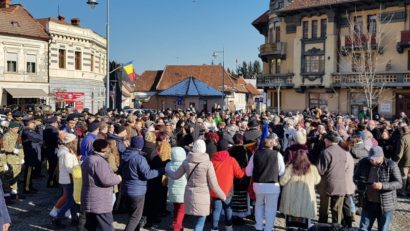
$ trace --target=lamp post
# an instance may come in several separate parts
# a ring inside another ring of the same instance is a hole
[[[110,0],[105,0],[107,1],[106,14],[106,101],[105,106],[107,110],[109,107],[110,90],[109,89],[110,83],[109,79],[110,75],[109,53],[109,12]],[[87,0],[87,4],[90,5],[90,6],[93,10],[98,4],[97,0]]]
[[[214,59],[215,58],[217,57],[217,54],[222,54],[223,61],[222,66],[223,64],[222,75],[222,102],[221,109],[224,110],[225,108],[225,93],[224,76],[225,71],[224,66],[224,47],[222,50],[218,51],[214,51],[212,55]]]

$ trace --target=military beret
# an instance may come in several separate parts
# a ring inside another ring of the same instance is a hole
[[[11,122],[10,123],[9,128],[15,128],[20,127],[20,124],[17,122],[13,121]]]

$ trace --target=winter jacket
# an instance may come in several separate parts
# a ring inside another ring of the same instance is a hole
[[[81,203],[83,211],[89,213],[93,213],[97,214],[108,213],[112,212],[113,190],[113,186],[119,184],[121,180],[118,175],[114,174],[110,168],[108,163],[106,159],[100,154],[95,152],[90,157],[86,158],[82,164],[82,182]]]
[[[322,181],[320,187],[319,193],[332,196],[343,196],[347,194],[346,185],[347,187],[345,175],[346,173],[346,169],[347,157],[351,155],[343,149],[337,144],[333,144],[325,149],[323,154],[319,160],[317,167],[319,172],[322,177]]]
[[[172,203],[183,203],[184,201],[184,193],[187,182],[187,180],[185,176],[184,176],[177,180],[170,178],[169,177],[168,184],[168,200]],[[186,158],[186,153],[184,149],[180,147],[173,147],[171,153],[171,161],[167,163],[166,168],[167,171],[175,171],[181,166],[183,162]]]
[[[345,175],[346,183],[346,195],[354,195],[356,191],[356,186],[353,180],[353,178],[355,167],[355,163],[353,158],[351,155],[347,155],[346,164],[346,171]]]
[[[298,150],[303,150],[308,151],[308,146],[305,144],[293,144],[293,145],[289,147],[289,148],[285,150],[284,160],[286,165],[291,164],[294,160],[296,157]]]
[[[123,178],[121,191],[123,195],[136,196],[145,195],[147,188],[147,180],[155,178],[165,173],[164,169],[155,170],[150,168],[144,155],[140,150],[133,148],[128,148],[121,157],[121,164],[120,168],[121,170],[121,174]]]
[[[387,159],[386,158],[379,168],[378,173],[378,179],[382,184],[382,189],[380,192],[380,197],[381,205],[383,212],[393,211],[396,207],[397,203],[397,199],[396,190],[402,188],[402,181],[400,171],[397,165],[394,161]],[[357,170],[354,175],[354,180],[360,190],[365,190],[371,168],[372,166],[368,158],[363,158],[358,164]],[[363,207],[366,208],[366,201],[365,199]],[[366,193],[363,194],[366,195]]]
[[[184,200],[185,214],[197,216],[208,216],[210,213],[210,189],[214,191],[221,199],[225,200],[226,198],[225,194],[219,186],[212,163],[209,159],[209,155],[205,153],[190,153],[187,158],[177,170],[176,172],[171,171],[167,171],[167,175],[171,178],[178,179],[185,175],[187,178],[191,175],[190,180],[189,178],[185,189]]]
[[[11,220],[8,211],[7,206],[5,202],[4,195],[3,187],[1,179],[0,180],[0,224],[1,226],[5,224],[10,224],[11,222]]]
[[[245,169],[248,164],[250,156],[250,155],[244,146],[240,145],[238,146],[233,146],[229,151],[231,157],[235,158],[235,159],[238,163],[240,167],[240,168]],[[246,176],[242,177],[244,178],[234,180],[234,191],[245,191],[249,188],[250,182],[250,177]]]
[[[23,128],[22,136],[22,140],[24,153],[24,157],[25,165],[28,166],[36,166],[41,160],[41,149],[43,141],[43,130],[39,129],[34,130],[28,127]]]
[[[299,176],[293,173],[293,166],[291,163],[286,169],[284,175],[280,179],[280,184],[283,186],[282,191],[280,205],[279,209],[282,213],[296,217],[299,217],[313,219],[316,217],[317,205],[316,200],[315,185],[319,184],[321,178],[315,166],[311,164],[309,171],[304,175]]]
[[[59,161],[59,183],[62,184],[69,184],[74,182],[71,182],[70,174],[72,174],[73,168],[79,164],[78,160],[76,155],[71,153],[68,148],[60,144],[57,154]]]
[[[407,134],[403,136],[400,141],[400,147],[397,154],[392,159],[397,163],[399,167],[410,167],[410,134]]]
[[[225,151],[220,151],[215,153],[212,158],[212,163],[214,167],[219,186],[225,194],[228,197],[233,195],[232,191],[233,187],[234,178],[240,178],[244,177],[245,173],[241,168],[238,163],[234,158],[230,156],[228,151],[224,150]],[[212,198],[218,198],[218,195],[211,191]]]
[[[124,143],[125,138],[119,136],[115,134],[108,134],[107,137],[107,139],[111,139],[115,140],[117,147],[118,152],[121,158],[121,155],[125,152],[126,148],[125,144]]]
[[[81,160],[85,161],[84,160],[89,156],[92,155],[93,151],[93,143],[96,139],[96,135],[92,133],[88,133],[82,140],[81,142],[80,149]]]

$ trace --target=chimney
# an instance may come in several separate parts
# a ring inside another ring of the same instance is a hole
[[[72,18],[71,20],[71,24],[75,26],[80,26],[80,19],[78,18]]]
[[[0,8],[9,8],[9,7],[11,4],[11,0],[0,0]]]
[[[65,21],[65,17],[60,15],[59,14],[58,19],[59,21],[64,22]]]

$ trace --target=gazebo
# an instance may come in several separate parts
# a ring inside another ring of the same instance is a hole
[[[208,110],[208,105],[212,106],[213,103],[220,103],[220,99],[223,95],[223,93],[203,82],[199,80],[194,77],[188,77],[182,81],[161,92],[157,95],[161,97],[162,106],[172,108],[172,106],[182,106],[186,108],[192,105],[196,107],[196,109],[203,109]],[[175,102],[174,96],[178,98]],[[170,99],[169,97],[174,97]]]

